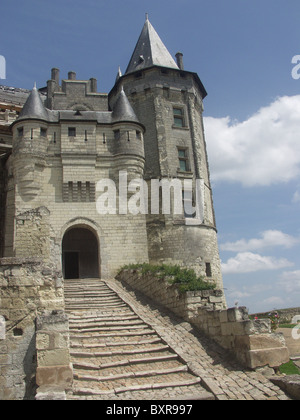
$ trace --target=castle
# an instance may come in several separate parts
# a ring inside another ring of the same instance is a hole
[[[114,277],[120,267],[130,263],[169,263],[191,268],[222,289],[222,281],[214,213],[202,117],[203,103],[206,93],[204,86],[196,73],[184,70],[182,53],[176,54],[176,62],[172,57],[147,18],[125,73],[118,72],[115,84],[109,94],[98,93],[96,79],[77,80],[75,72],[69,72],[68,79],[60,80],[60,71],[54,68],[46,87],[38,90],[35,86],[30,93],[20,89],[1,88],[0,93],[0,176],[1,217],[0,234],[0,257],[15,257],[20,258],[37,257],[62,271],[65,278]],[[168,188],[170,211],[162,211],[166,191],[151,195],[153,179],[159,182],[175,180],[189,186],[176,194],[183,194],[184,204],[180,214],[175,208],[175,185]],[[106,189],[99,184],[102,179],[114,182],[116,209],[99,212],[99,201],[104,200]],[[129,211],[130,198],[134,201],[138,210],[137,187],[137,180],[142,180],[149,192],[146,211]],[[127,197],[120,198],[121,182],[126,184]]]
[[[0,86],[0,399],[65,399],[75,377],[71,360],[71,332],[76,325],[89,331],[90,322],[103,324],[103,317],[111,322],[120,347],[124,346],[124,306],[133,313],[126,320],[133,318],[138,330],[142,321],[146,332],[128,332],[132,337],[149,334],[148,323],[139,318],[123,297],[118,296],[119,284],[124,283],[154,300],[201,331],[250,369],[267,366],[277,367],[289,360],[288,350],[280,338],[275,337],[266,321],[250,321],[245,307],[227,309],[224,296],[202,115],[206,92],[197,74],[184,69],[182,53],[177,53],[174,60],[147,18],[125,73],[118,72],[115,84],[109,94],[98,93],[96,79],[77,80],[75,72],[69,72],[68,79],[60,80],[60,71],[54,67],[45,88],[28,90]],[[150,275],[142,276],[138,270],[120,268],[127,264],[145,263],[170,264],[192,269],[217,287],[213,290],[194,291],[179,293],[167,280]],[[200,383],[199,370],[194,370],[197,356],[191,365],[180,367],[196,375],[191,384]],[[81,311],[70,319],[67,313],[74,303],[74,292]],[[126,353],[122,350],[108,353],[114,355],[139,353],[136,349]],[[146,369],[144,389],[152,389]],[[103,334],[100,346],[106,346],[109,334]],[[172,327],[163,329],[169,339],[173,334]],[[91,312],[89,316],[82,308],[82,301]],[[214,395],[216,387],[205,384]]]

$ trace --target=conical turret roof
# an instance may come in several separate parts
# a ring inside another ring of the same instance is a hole
[[[35,85],[24,105],[22,110],[19,115],[18,120],[29,119],[35,119],[48,120],[48,114],[46,109],[41,99],[38,91],[36,87]]]
[[[139,70],[150,67],[155,65],[158,66],[170,68],[179,69],[179,68],[164,44],[155,30],[147,17],[145,23],[138,41],[126,71],[126,73],[130,73]]]
[[[112,117],[112,121],[115,122],[127,121],[139,123],[139,121],[122,87],[122,89],[113,107]]]

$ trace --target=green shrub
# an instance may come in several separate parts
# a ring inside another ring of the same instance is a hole
[[[164,264],[160,265],[154,265],[146,263],[142,264],[133,264],[127,265],[121,268],[120,272],[124,269],[135,269],[140,271],[142,275],[150,273],[154,275],[159,278],[164,279],[166,278],[169,283],[176,285],[181,292],[192,291],[207,290],[211,290],[216,288],[215,284],[210,283],[206,281],[204,277],[198,277],[194,270],[190,269],[182,268],[177,265],[168,265]]]

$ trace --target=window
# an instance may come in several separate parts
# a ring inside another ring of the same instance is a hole
[[[189,169],[188,150],[186,149],[181,148],[179,149],[178,149],[179,167],[180,171],[184,172],[188,172],[189,170]]]
[[[47,135],[47,129],[43,128],[42,129],[41,127],[40,132],[41,137],[46,137]]]
[[[142,138],[141,132],[140,131],[136,131],[136,138],[137,140],[141,140]]]
[[[120,140],[120,130],[114,130],[114,139],[116,140]]]
[[[76,137],[76,128],[74,127],[69,127],[68,130],[68,136],[71,137]]]
[[[181,108],[175,108],[174,106],[173,110],[174,124],[176,127],[185,127],[184,114],[184,110]]]
[[[212,277],[211,263],[210,265],[210,263],[206,263],[206,277]]]
[[[24,132],[24,131],[23,127],[19,127],[18,130],[18,136],[21,137],[23,136]]]

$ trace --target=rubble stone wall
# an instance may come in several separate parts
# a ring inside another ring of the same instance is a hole
[[[36,319],[38,314],[46,310],[60,310],[64,308],[63,285],[61,273],[53,267],[44,264],[40,259],[2,258],[0,262],[0,316],[2,323],[0,338],[0,400],[13,400],[34,399],[36,385],[35,375],[37,366],[36,353]]]

